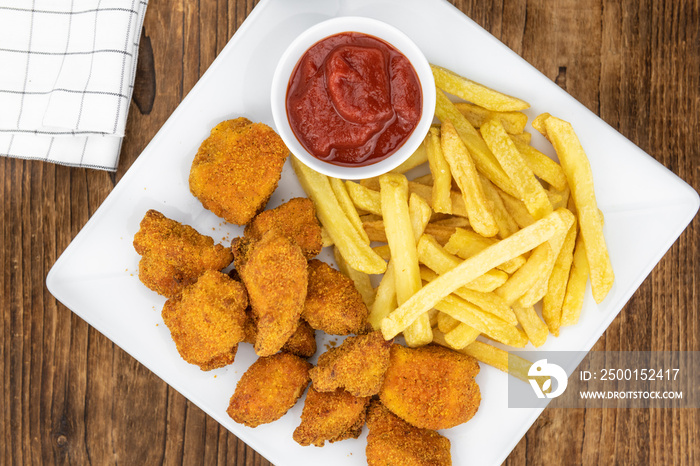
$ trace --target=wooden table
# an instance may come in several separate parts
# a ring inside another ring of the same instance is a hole
[[[118,171],[110,173],[0,157],[0,191],[2,200],[0,264],[3,281],[0,294],[0,464],[225,464],[248,465],[269,463],[49,295],[44,282],[49,269],[243,22],[256,2],[248,0],[151,1],[145,18],[136,86]],[[697,0],[455,0],[456,6],[674,173],[700,191],[700,5]],[[700,462],[699,410],[601,409],[547,409],[509,456],[507,464],[696,464]],[[700,261],[699,240],[700,221],[697,216],[597,343],[596,350],[700,350]]]

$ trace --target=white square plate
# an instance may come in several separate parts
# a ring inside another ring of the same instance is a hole
[[[467,17],[443,0],[313,0],[266,0],[257,6],[197,85],[191,91],[53,267],[47,278],[47,287],[56,298],[276,465],[364,464],[365,433],[357,440],[347,440],[319,448],[298,446],[291,437],[300,420],[301,401],[279,421],[253,429],[234,423],[225,411],[239,377],[256,358],[250,346],[242,344],[234,365],[207,373],[182,361],[159,314],[165,299],[146,289],[137,278],[138,257],[131,244],[145,211],[153,208],[227,244],[242,231],[208,212],[188,191],[188,174],[195,151],[213,126],[225,119],[240,116],[272,125],[269,95],[272,76],[278,57],[297,34],[317,22],[339,15],[371,16],[394,25],[411,37],[424,52],[428,60],[531,103],[530,120],[544,110],[572,122],[591,160],[600,209],[605,213],[605,232],[616,277],[615,285],[602,305],[596,305],[588,292],[579,325],[563,329],[559,338],[550,338],[543,350],[589,350],[694,216],[699,204],[698,195],[684,182],[647,155]],[[507,409],[506,374],[483,365],[478,380],[484,397],[477,415],[468,423],[443,433],[451,440],[454,464],[500,464],[539,415],[540,409]],[[304,194],[287,163],[279,186],[268,206],[273,207],[290,198]],[[553,156],[545,141],[533,130],[533,144]],[[448,50],[440,45],[448,42],[480,45]],[[325,340],[319,339],[319,352],[323,350]],[[331,261],[327,251],[322,258]]]

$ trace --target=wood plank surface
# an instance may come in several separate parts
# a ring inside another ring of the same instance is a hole
[[[258,3],[250,0],[150,0],[143,30],[136,86],[118,171],[110,173],[0,157],[0,195],[2,200],[0,266],[0,465],[68,464],[267,465],[267,461],[58,302],[47,291],[44,280],[50,268]],[[700,191],[700,4],[698,0],[464,0],[451,2],[612,126],[692,186]],[[507,458],[507,465],[587,464],[700,464],[700,427],[698,409],[547,409]],[[595,350],[700,350],[700,220],[696,217],[595,345]]]

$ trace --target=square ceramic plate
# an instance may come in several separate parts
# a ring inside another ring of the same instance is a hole
[[[56,298],[276,465],[364,464],[365,433],[358,439],[329,444],[322,448],[298,446],[291,437],[300,420],[301,401],[279,421],[253,429],[234,423],[224,411],[241,375],[256,358],[250,346],[242,344],[234,365],[207,373],[182,361],[159,314],[165,299],[146,289],[137,279],[138,256],[132,248],[132,239],[146,210],[153,208],[227,244],[242,231],[204,210],[188,189],[188,174],[193,155],[211,128],[224,119],[240,116],[272,125],[269,95],[272,76],[279,56],[296,35],[315,23],[335,16],[354,15],[373,17],[393,24],[412,38],[432,62],[531,102],[530,120],[545,110],[572,122],[590,158],[600,207],[606,216],[605,231],[617,282],[602,305],[596,305],[588,292],[579,325],[562,330],[560,338],[550,338],[543,350],[589,350],[693,217],[698,208],[698,195],[686,184],[651,158],[460,12],[443,0],[378,1],[374,0],[267,0],[258,5],[208,70],[53,267],[47,279],[47,287]],[[477,379],[484,397],[477,415],[468,423],[443,433],[451,440],[454,464],[500,464],[542,411],[538,409],[507,409],[506,374],[484,365]],[[288,164],[269,207],[304,194]],[[449,51],[439,45],[449,38],[451,43],[480,44]],[[551,154],[544,140],[533,131],[535,145]],[[325,340],[319,339],[319,351],[323,351]]]

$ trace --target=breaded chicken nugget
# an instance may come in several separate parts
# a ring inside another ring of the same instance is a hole
[[[162,312],[162,316],[171,333],[171,335],[182,358],[189,363],[199,365],[202,370],[210,370],[233,363],[238,343],[244,340],[245,310],[248,304],[247,293],[242,284],[231,279],[224,273],[208,270],[193,284],[184,289],[180,298],[172,298],[165,302]]]
[[[370,397],[356,397],[341,389],[331,392],[318,392],[312,385],[307,394],[301,417],[301,424],[294,430],[293,439],[302,446],[314,445],[320,447],[324,445],[325,441],[334,442],[350,438],[357,438],[360,434],[365,421],[366,409],[370,401]]]
[[[240,237],[233,241],[234,263],[248,292],[251,308],[257,323],[257,335],[255,341],[255,351],[260,356],[268,356],[278,352],[297,329],[307,293],[307,277],[306,260],[298,245],[292,242],[276,229],[267,231],[258,241]]]
[[[322,250],[321,226],[316,216],[314,203],[308,198],[294,198],[274,209],[264,211],[257,215],[246,227],[244,232],[245,236],[255,239],[262,237],[264,233],[273,228],[278,228],[287,237],[299,245],[307,259],[312,259]]]
[[[363,334],[371,329],[367,320],[369,312],[360,294],[351,279],[334,269],[324,262],[314,259],[308,262],[308,289],[302,317],[314,328],[334,335]]]
[[[278,353],[268,357],[262,357],[255,361],[241,377],[231,398],[227,412],[233,420],[249,427],[253,427],[272,422],[282,417],[300,398],[309,382],[308,372],[311,364],[295,355],[288,353]]]
[[[452,465],[450,450],[450,441],[435,431],[414,427],[389,411],[380,401],[375,399],[371,402],[367,412],[366,420],[369,431],[367,438],[366,454],[368,466],[448,466]]]
[[[389,364],[390,350],[393,340],[386,341],[378,330],[365,335],[347,337],[339,347],[331,349],[320,355],[316,366],[310,372],[314,388],[319,391],[332,391],[338,388],[343,388],[354,396],[371,396],[377,394],[381,388],[385,373]]]
[[[139,265],[139,279],[150,289],[168,298],[179,296],[185,287],[197,281],[198,277],[206,270],[220,270],[230,265],[233,259],[232,251],[219,244],[215,244],[211,237],[200,234],[193,228],[166,217],[156,210],[148,210],[140,223],[140,228],[134,237],[133,244],[136,252],[142,256]]]
[[[296,330],[280,350],[291,353],[306,359],[316,354],[317,346],[315,336],[315,330],[306,322],[302,320]],[[245,326],[246,336],[244,342],[254,345],[257,337],[257,328],[256,319],[250,308],[246,311],[247,317]]]
[[[247,224],[265,205],[276,188],[281,175],[283,165],[289,153],[281,138],[267,125],[260,123],[253,123],[243,117],[222,122],[212,129],[209,137],[203,141],[192,163],[189,179],[190,192],[200,200],[203,206],[230,223],[241,225]]]
[[[435,430],[450,428],[463,423],[472,418],[478,409],[481,400],[479,387],[473,378],[479,373],[479,365],[474,358],[440,346],[430,345],[418,348],[407,348],[396,344],[391,347],[390,361],[379,396],[383,404],[392,412],[416,427]]]

